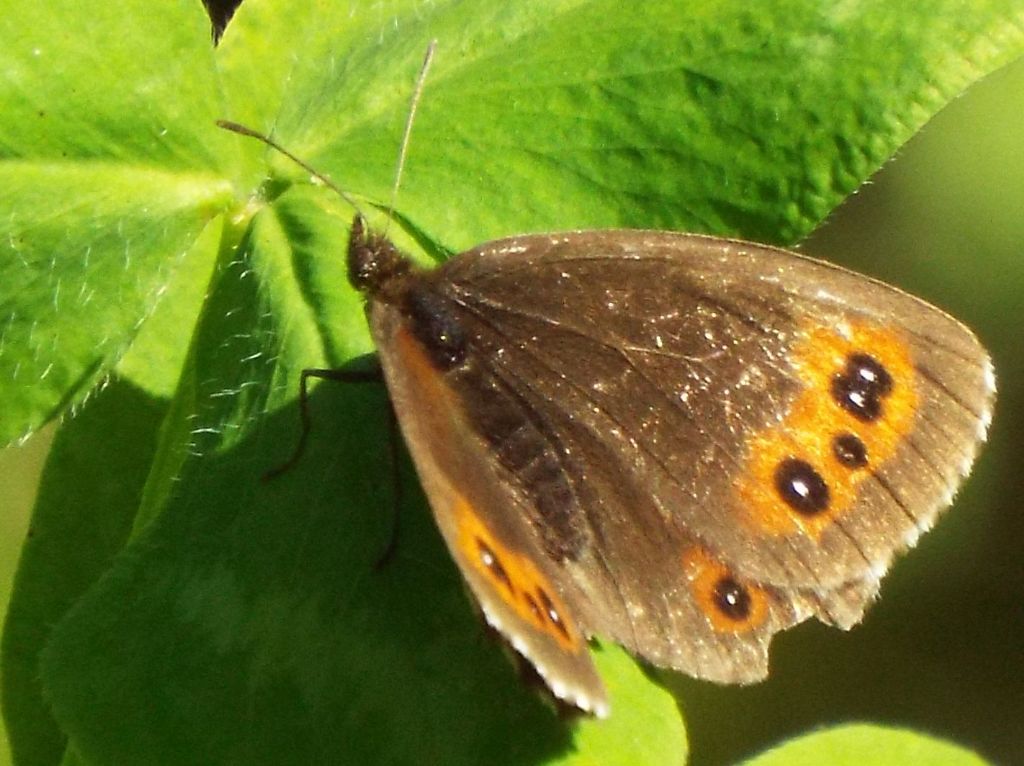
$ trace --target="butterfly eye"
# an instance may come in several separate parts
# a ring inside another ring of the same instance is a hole
[[[388,283],[409,272],[411,264],[387,239],[368,230],[362,216],[356,216],[352,224],[347,261],[349,281],[355,288],[369,295],[375,295]]]

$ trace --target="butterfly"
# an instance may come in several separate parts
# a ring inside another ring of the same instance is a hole
[[[862,618],[894,556],[930,527],[969,471],[991,420],[996,384],[990,357],[971,331],[939,309],[884,283],[792,252],[743,241],[683,233],[636,230],[599,230],[519,235],[479,245],[430,270],[421,269],[358,212],[351,226],[347,262],[350,281],[366,298],[366,314],[396,417],[446,545],[486,619],[536,670],[556,698],[603,717],[609,710],[608,695],[588,652],[590,637],[611,639],[652,664],[722,683],[750,683],[766,677],[771,636],[810,617],[846,630]],[[343,190],[268,136],[223,120],[220,126],[257,139],[290,158],[360,209]],[[414,92],[399,156],[399,179],[415,111],[434,47],[430,45]],[[337,371],[307,370],[302,375],[302,402],[308,377],[345,378]]]
[[[611,639],[653,664],[723,683],[751,683],[767,675],[769,641],[776,632],[811,617],[845,629],[860,621],[894,555],[930,527],[970,468],[990,421],[996,381],[989,357],[972,332],[939,309],[881,282],[781,249],[709,236],[638,230],[584,231],[516,236],[474,247],[432,270],[421,270],[358,215],[352,225],[348,255],[349,279],[366,297],[367,317],[397,418],[444,540],[489,623],[532,664],[556,697],[601,716],[609,710],[608,696],[587,651],[590,636]]]

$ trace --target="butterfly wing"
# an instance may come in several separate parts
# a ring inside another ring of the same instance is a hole
[[[383,301],[370,304],[370,321],[392,402],[402,431],[444,539],[490,625],[500,632],[518,652],[529,660],[556,696],[602,717],[608,712],[607,695],[587,649],[587,638],[577,620],[576,612],[587,599],[571,581],[562,577],[540,547],[535,527],[522,521],[530,516],[526,497],[495,462],[458,401],[467,391],[458,392],[433,361],[401,312]]]
[[[610,636],[655,662],[718,680],[753,680],[765,673],[767,641],[774,632],[813,613],[840,626],[856,623],[893,556],[929,527],[966,473],[988,422],[994,387],[989,359],[970,331],[937,309],[883,284],[798,255],[757,245],[689,235],[630,231],[528,236],[494,242],[462,254],[428,276],[432,291],[452,304],[473,351],[471,369],[450,381],[453,403],[467,427],[488,443],[491,469],[525,499],[524,512],[554,582],[572,582],[564,597],[585,631]]]

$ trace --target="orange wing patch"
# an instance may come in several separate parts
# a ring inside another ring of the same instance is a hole
[[[528,557],[505,546],[488,528],[467,500],[461,497],[455,505],[458,527],[458,546],[461,553],[482,576],[490,582],[503,599],[519,617],[553,639],[566,651],[576,653],[582,649],[583,641],[569,620],[569,613],[547,578]]]
[[[576,654],[585,646],[581,636],[571,623],[570,613],[547,578],[527,556],[513,550],[498,540],[466,497],[457,494],[453,507],[457,529],[457,545],[460,553],[480,575],[489,581],[502,599],[522,619],[539,631],[553,638],[562,649]],[[441,377],[424,353],[421,344],[404,328],[396,336],[397,345],[409,371],[410,377],[417,381],[428,399],[440,404],[450,399],[450,391],[441,381]]]
[[[762,626],[769,614],[768,595],[761,587],[744,582],[738,578],[723,564],[715,559],[703,548],[695,547],[686,550],[683,556],[683,568],[699,608],[715,631],[721,633],[744,633]]]
[[[793,352],[793,363],[803,388],[782,421],[753,435],[746,443],[746,470],[735,489],[750,524],[771,535],[788,535],[799,531],[816,539],[833,521],[849,509],[856,499],[859,485],[879,466],[892,456],[911,429],[918,405],[914,368],[906,342],[894,332],[861,323],[839,328],[811,326]]]

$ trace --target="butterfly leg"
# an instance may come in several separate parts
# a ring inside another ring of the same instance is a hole
[[[389,404],[389,459],[394,490],[393,494],[392,527],[388,540],[375,561],[375,569],[380,570],[388,564],[397,548],[400,526],[399,522],[402,500],[401,478],[399,474],[399,451],[400,435],[398,431],[397,418],[393,406]]]
[[[350,364],[339,368],[310,368],[301,370],[299,389],[299,411],[301,428],[299,438],[291,456],[282,464],[265,472],[262,477],[263,481],[271,481],[294,467],[304,452],[312,423],[309,411],[308,398],[308,382],[311,377],[346,383],[378,383],[383,380],[379,366],[366,367],[366,357],[359,357]]]
[[[300,435],[292,454],[284,463],[264,473],[262,478],[265,482],[271,480],[293,468],[304,452],[312,425],[308,402],[308,387],[310,377],[345,383],[383,383],[382,372],[376,359],[372,354],[353,360],[342,368],[308,368],[301,371],[299,390]],[[393,408],[389,406],[389,462],[394,484],[392,526],[388,539],[377,558],[374,567],[380,570],[390,561],[397,547],[400,510],[402,500],[401,481],[398,475],[399,455],[399,436],[396,416]]]

